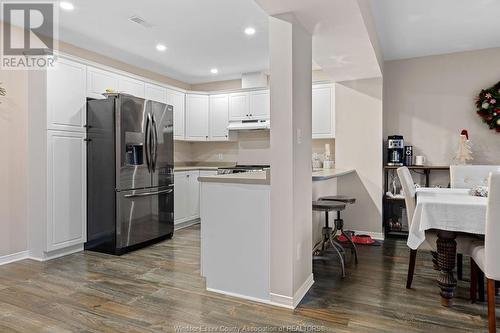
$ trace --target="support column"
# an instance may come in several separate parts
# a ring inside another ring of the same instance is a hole
[[[291,13],[269,18],[270,68],[271,113],[271,210],[270,287],[271,301],[279,305],[294,308],[302,298],[313,283],[312,272],[312,210],[311,206],[312,190],[311,144],[312,138],[311,128],[312,60],[312,37]]]

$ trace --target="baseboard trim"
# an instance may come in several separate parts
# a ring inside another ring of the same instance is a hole
[[[271,299],[270,303],[273,305],[290,309],[294,309],[293,302],[294,304],[293,297],[283,295],[274,293],[270,293],[270,297]]]
[[[290,309],[295,309],[303,298],[307,293],[314,283],[313,273],[310,275],[304,282],[299,289],[295,292],[293,297],[272,293],[270,293],[271,299],[271,304],[274,305],[284,307]]]
[[[58,258],[72,254],[84,251],[84,246],[83,244],[79,244],[66,248],[49,252],[43,252],[43,253],[42,257],[31,254],[30,254],[28,258],[36,261],[43,262]]]
[[[302,285],[296,292],[294,295],[293,300],[293,308],[296,308],[300,302],[312,286],[314,283],[314,278],[312,272],[310,275]]]
[[[3,256],[0,256],[0,266],[3,265],[26,259],[30,258],[29,257],[29,251],[23,251],[19,252]]]
[[[196,220],[192,220],[184,222],[179,223],[175,225],[174,226],[174,231],[180,230],[186,228],[200,223],[202,221],[199,219],[194,219]]]
[[[356,230],[354,231],[356,235],[368,235],[372,237],[372,238],[376,240],[381,240],[382,242],[385,238],[384,233],[371,232],[367,231],[358,231]]]
[[[206,290],[212,292],[221,294],[233,297],[241,298],[244,299],[257,302],[268,304],[271,304],[270,300],[263,299],[245,295],[240,294],[226,291],[218,290],[219,289],[209,288],[207,286]]]

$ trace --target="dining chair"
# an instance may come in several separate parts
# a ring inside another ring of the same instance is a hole
[[[451,188],[467,189],[471,189],[477,186],[487,186],[489,176],[490,172],[496,172],[500,171],[500,165],[452,165],[450,168],[450,184]],[[458,279],[462,280],[463,254],[457,254],[457,267]],[[478,277],[482,280],[484,278]],[[483,291],[482,295],[484,295]]]
[[[500,252],[500,172],[491,172],[489,179],[489,190],[485,229],[485,239],[484,244],[477,245],[473,247],[471,253],[473,270],[479,268],[485,275],[487,279],[488,324],[489,333],[496,332],[495,297],[495,281],[500,281],[500,260],[498,256]]]
[[[415,184],[411,175],[410,170],[406,167],[401,167],[397,169],[397,173],[404,192],[404,196],[407,213],[409,229],[411,226],[416,206],[416,191]],[[425,240],[419,247],[420,250],[426,250],[431,252],[433,259],[434,269],[438,270],[437,263],[437,232],[431,231],[425,231]],[[410,254],[407,279],[406,288],[410,290],[413,279],[416,261],[417,250],[410,249]],[[472,241],[465,237],[457,236],[456,240],[457,246],[457,253],[464,254],[469,254]]]
[[[451,188],[457,188],[470,189],[476,186],[487,186],[489,176],[490,172],[500,172],[500,165],[451,165],[450,168],[450,182]]]

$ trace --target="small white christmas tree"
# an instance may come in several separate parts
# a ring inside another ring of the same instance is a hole
[[[468,132],[465,130],[463,130],[460,136],[460,140],[458,150],[455,158],[455,162],[458,164],[466,164],[471,161],[473,160],[471,145],[471,143],[468,137]]]

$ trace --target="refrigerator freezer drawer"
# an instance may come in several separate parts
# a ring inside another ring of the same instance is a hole
[[[117,192],[117,214],[116,245],[117,249],[121,249],[137,245],[169,235],[173,232],[173,186],[166,187]]]

